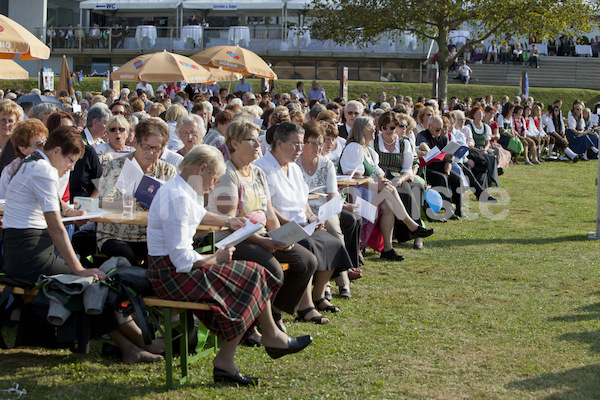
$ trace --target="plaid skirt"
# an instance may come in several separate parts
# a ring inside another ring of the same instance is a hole
[[[196,315],[209,330],[224,340],[231,340],[246,332],[255,325],[256,319],[272,296],[280,289],[281,282],[267,270],[254,262],[237,261],[207,266],[192,270],[187,273],[177,273],[168,256],[149,256],[147,276],[153,287],[154,293],[159,297],[168,300],[172,300],[207,303],[212,311],[195,311]]]

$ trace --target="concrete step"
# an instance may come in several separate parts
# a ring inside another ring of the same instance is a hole
[[[501,85],[514,86],[519,85],[523,70],[528,73],[530,87],[572,87],[579,88],[600,89],[600,59],[596,58],[561,57],[547,57],[541,56],[538,70],[524,65],[504,64],[486,64],[470,63],[469,65],[473,71],[471,83],[476,84]],[[458,74],[449,72],[449,82],[455,83],[454,77]]]

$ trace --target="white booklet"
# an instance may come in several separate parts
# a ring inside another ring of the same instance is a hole
[[[360,216],[366,219],[372,223],[374,223],[377,215],[377,207],[365,200],[358,196],[355,203],[358,208],[358,212]]]
[[[296,243],[301,240],[309,236],[308,232],[303,229],[298,223],[294,221],[290,221],[290,222],[274,230],[267,233],[272,239],[283,243],[287,246]]]
[[[243,241],[261,229],[262,225],[259,223],[253,223],[249,220],[245,222],[245,226],[235,231],[231,234],[222,240],[215,244],[215,247],[218,248],[224,247],[228,245],[234,246]]]
[[[348,175],[337,175],[337,179],[338,181],[343,180],[348,180],[353,178],[356,173],[358,169],[362,164],[363,163],[359,164],[358,164],[354,170]]]
[[[423,159],[425,162],[429,162],[432,158],[440,154],[441,153],[440,149],[436,146],[435,147],[427,152],[423,158]]]
[[[344,200],[341,196],[337,196],[332,199],[326,202],[325,204],[321,205],[318,211],[318,223],[320,224],[325,222],[332,217],[341,213],[344,204]]]

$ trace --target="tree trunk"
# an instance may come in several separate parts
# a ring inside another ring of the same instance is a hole
[[[446,104],[447,98],[448,70],[449,64],[449,54],[450,54],[447,43],[449,30],[443,23],[438,25],[438,36],[436,39],[438,46],[438,65],[439,69],[438,88],[438,101],[442,101]]]

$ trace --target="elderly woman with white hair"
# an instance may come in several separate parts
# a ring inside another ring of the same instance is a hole
[[[194,146],[200,144],[206,133],[206,130],[204,120],[199,116],[195,114],[191,114],[182,117],[178,120],[175,128],[175,132],[179,138],[183,143],[183,147],[176,152],[182,156],[185,156]]]
[[[369,244],[376,250],[381,252],[380,258],[395,261],[402,261],[404,257],[395,252],[392,245],[392,237],[396,218],[404,223],[410,232],[411,238],[425,238],[434,233],[434,229],[427,229],[421,226],[409,216],[400,198],[397,190],[385,176],[384,172],[379,166],[379,155],[370,145],[375,137],[376,128],[373,119],[369,117],[360,117],[355,120],[345,148],[340,158],[339,171],[345,174],[355,172],[360,176],[373,178],[377,184],[377,191],[383,193],[384,200],[380,204],[380,213],[375,223],[379,225],[383,239],[383,246],[376,244],[371,240]],[[361,233],[361,248],[365,247],[372,231],[372,226],[366,226]]]
[[[106,130],[108,138],[108,142],[100,144],[95,148],[95,150],[103,167],[105,167],[108,162],[115,158],[121,157],[134,151],[135,148],[127,145],[126,143],[129,136],[130,125],[126,118],[120,114],[109,119],[106,125]]]
[[[262,332],[261,342],[270,358],[277,358],[301,351],[313,341],[310,335],[291,338],[279,329],[273,320],[270,301],[281,285],[281,281],[257,263],[231,260],[235,248],[228,246],[220,248],[213,255],[201,255],[192,248],[193,237],[199,224],[226,225],[235,230],[241,228],[245,222],[245,218],[214,214],[205,210],[197,201],[198,197],[213,191],[215,185],[226,170],[222,155],[214,146],[197,145],[188,152],[180,166],[180,174],[160,188],[150,208],[148,230],[148,278],[151,282],[156,295],[164,299],[207,303],[211,311],[195,311],[196,315],[211,331],[224,340],[220,350],[213,361],[213,378],[215,382],[231,383],[245,386],[258,384],[260,379],[243,376],[235,363],[234,356],[240,342],[257,322],[261,324]]]

